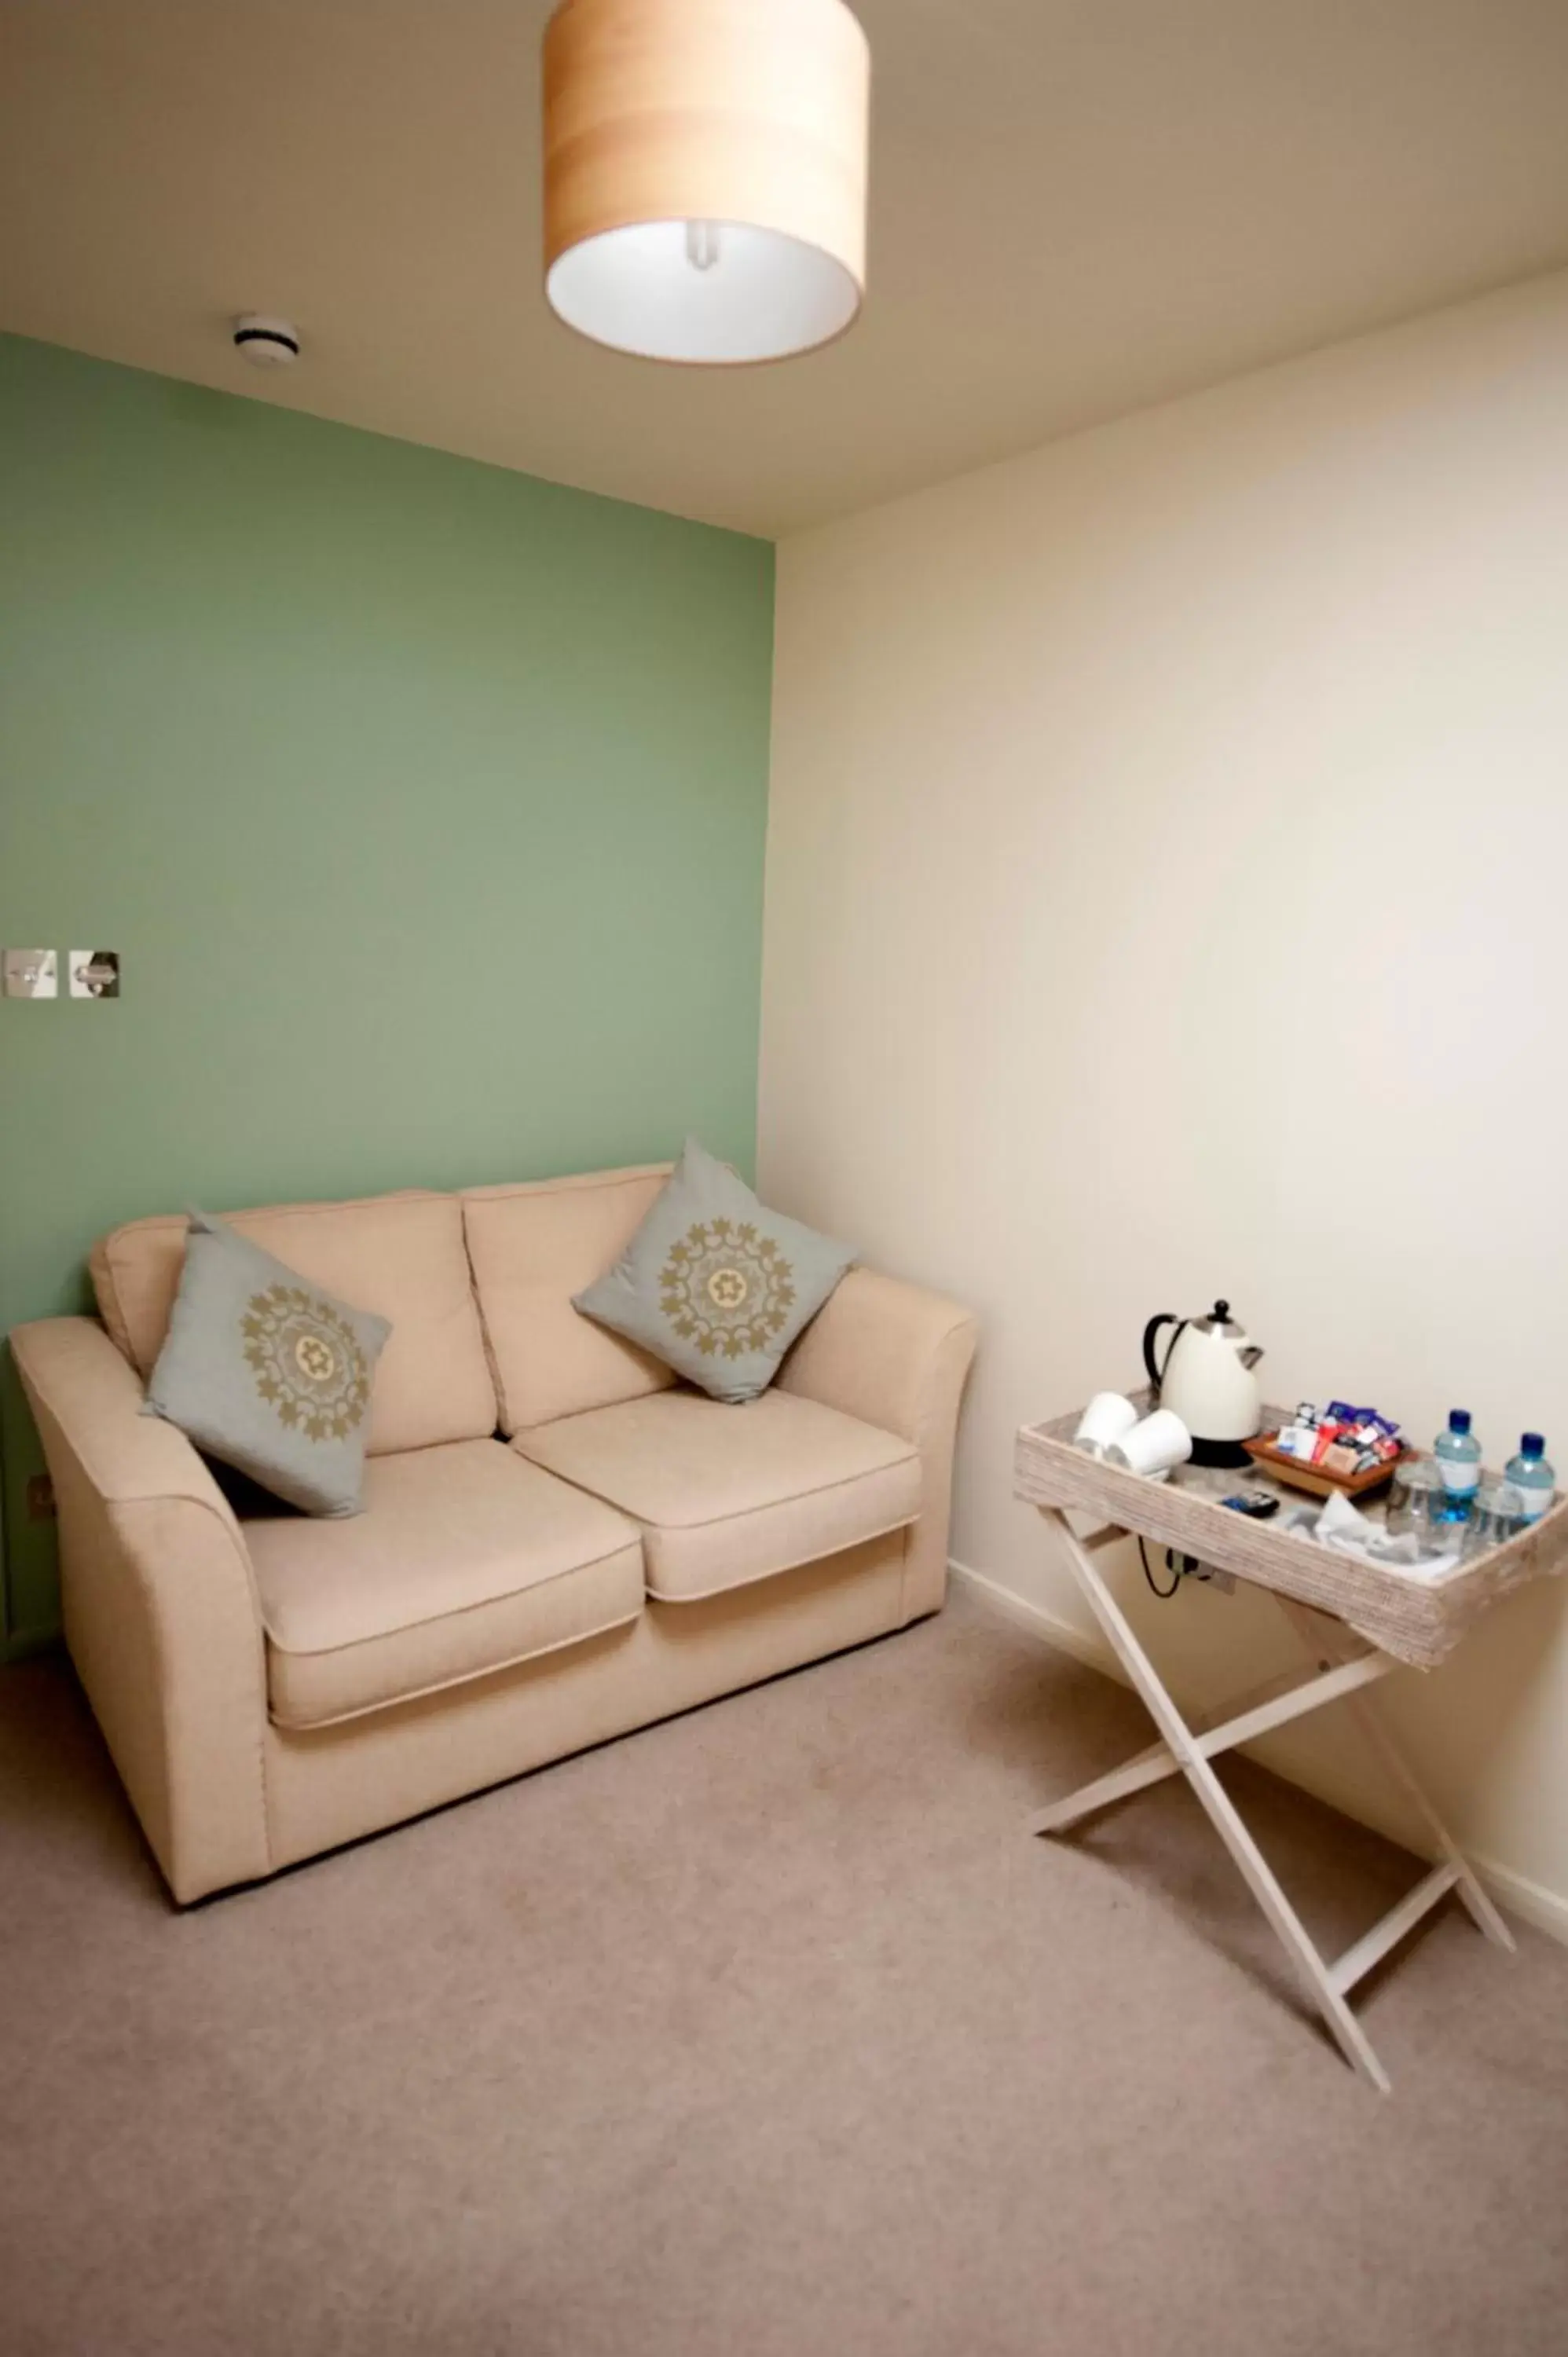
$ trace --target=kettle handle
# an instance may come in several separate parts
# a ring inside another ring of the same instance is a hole
[[[1162,1313],[1150,1320],[1145,1328],[1143,1339],[1143,1355],[1156,1404],[1159,1398],[1165,1369],[1168,1365],[1172,1349],[1188,1320],[1176,1318],[1176,1313]],[[1162,1361],[1155,1359],[1155,1340],[1160,1329],[1167,1324],[1174,1329]]]

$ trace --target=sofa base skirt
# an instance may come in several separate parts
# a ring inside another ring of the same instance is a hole
[[[933,1603],[906,1609],[906,1560],[912,1532],[899,1530],[751,1586],[688,1604],[650,1601],[638,1621],[530,1663],[318,1731],[267,1727],[264,1765],[269,1844],[274,1871],[600,1743],[897,1629]]]

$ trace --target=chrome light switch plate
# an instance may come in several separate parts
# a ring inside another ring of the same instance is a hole
[[[117,998],[120,995],[120,958],[118,952],[99,949],[72,949],[68,953],[69,993],[72,998]]]
[[[4,995],[8,997],[50,999],[58,997],[58,969],[56,952],[51,949],[7,949],[3,952]]]

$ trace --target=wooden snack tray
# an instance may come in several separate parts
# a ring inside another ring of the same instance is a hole
[[[1219,1502],[1240,1482],[1274,1481],[1274,1472],[1248,1474],[1183,1466],[1168,1482],[1153,1481],[1071,1446],[1082,1410],[1017,1431],[1015,1455],[1015,1495],[1038,1506],[1078,1511],[1333,1615],[1399,1661],[1426,1669],[1444,1658],[1484,1610],[1516,1587],[1568,1565],[1568,1496],[1504,1544],[1462,1561],[1440,1577],[1427,1577],[1319,1545],[1314,1539],[1240,1514]],[[1270,1409],[1265,1422],[1284,1421],[1279,1410]]]
[[[1357,1473],[1343,1475],[1278,1451],[1272,1446],[1279,1428],[1276,1425],[1255,1438],[1240,1444],[1258,1465],[1270,1472],[1281,1483],[1318,1497],[1343,1495],[1353,1500],[1372,1493],[1389,1483],[1399,1465],[1415,1452],[1402,1446],[1398,1456]]]

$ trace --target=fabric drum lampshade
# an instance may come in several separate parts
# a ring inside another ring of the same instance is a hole
[[[864,33],[843,0],[563,0],[548,25],[543,53],[545,271],[548,300],[564,322],[593,339],[645,357],[701,365],[774,360],[829,341],[854,322],[864,293],[869,58]]]

